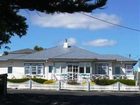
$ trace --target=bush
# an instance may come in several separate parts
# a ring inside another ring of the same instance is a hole
[[[79,85],[81,84],[74,80],[70,80],[66,82],[68,83],[66,84],[75,85]]]
[[[117,82],[117,80],[113,80],[103,79],[98,79],[93,81],[98,85],[109,85],[113,84]]]
[[[120,82],[127,85],[131,86],[135,86],[135,80],[129,80],[124,79],[120,80],[117,80]]]
[[[21,83],[25,82],[29,80],[28,78],[25,78],[21,79],[9,79],[6,81],[13,83]]]
[[[115,83],[118,82],[131,86],[135,86],[135,81],[133,80],[128,80],[124,79],[114,80],[102,79],[98,79],[93,81],[98,85],[110,85]]]
[[[32,78],[33,81],[39,83],[43,84],[46,80],[47,79],[36,78]]]
[[[55,82],[54,80],[47,80],[42,84],[51,84]]]

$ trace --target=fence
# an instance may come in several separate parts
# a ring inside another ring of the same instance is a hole
[[[60,89],[67,90],[78,90],[93,91],[140,91],[140,87],[138,86],[130,86],[123,84],[119,82],[116,83],[111,85],[103,86],[98,85],[94,84],[89,83],[91,82],[84,83],[86,84],[71,85],[61,81],[62,82],[58,81],[52,84],[43,84],[37,83],[31,80],[28,81],[23,83],[12,83],[8,82],[8,88],[17,89],[39,89],[54,90],[62,90]]]
[[[7,74],[1,74],[0,77],[0,95],[6,95],[7,93]]]

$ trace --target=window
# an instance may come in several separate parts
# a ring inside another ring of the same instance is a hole
[[[30,66],[25,66],[25,74],[30,74]]]
[[[84,73],[84,67],[79,67],[79,73]]]
[[[68,65],[68,72],[72,72],[72,65]]]
[[[127,64],[125,68],[126,72],[126,75],[132,75],[133,73],[133,66],[129,64]]]
[[[95,73],[98,74],[108,74],[109,70],[108,64],[104,63],[99,63],[101,64],[96,64],[96,66]]]
[[[126,65],[126,69],[128,70],[132,70],[133,68],[133,66],[131,65]]]
[[[116,68],[115,66],[115,74],[121,74],[121,67],[117,66]]]
[[[8,68],[8,73],[12,73],[12,66],[11,66],[9,67]]]
[[[53,67],[54,66],[49,66],[49,73],[52,73]]]
[[[25,74],[31,75],[30,74],[36,75],[40,75],[44,74],[44,65],[41,63],[26,63],[24,64]]]
[[[36,66],[32,66],[32,74],[38,74],[36,73],[37,69],[36,71]]]
[[[78,73],[78,66],[73,66],[73,72]]]
[[[86,73],[90,73],[90,67],[86,67]]]

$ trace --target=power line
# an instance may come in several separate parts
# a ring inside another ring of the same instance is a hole
[[[84,13],[80,13],[82,14],[89,17],[103,22],[116,26],[127,29],[134,31],[140,32],[140,30],[138,29],[133,28],[126,26],[114,23],[101,19],[98,18]]]

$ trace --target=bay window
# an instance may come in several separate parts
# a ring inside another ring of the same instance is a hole
[[[129,64],[126,64],[125,67],[125,71],[126,75],[133,75],[133,66]]]
[[[26,63],[24,64],[25,74],[28,75],[43,75],[44,73],[44,64],[40,63]]]
[[[108,64],[104,63],[98,63],[100,64],[96,64],[95,69],[96,67],[95,72],[95,74],[99,74],[108,75],[109,69]]]
[[[114,74],[116,75],[120,75],[121,73],[121,67],[120,66],[116,66],[115,69]]]

